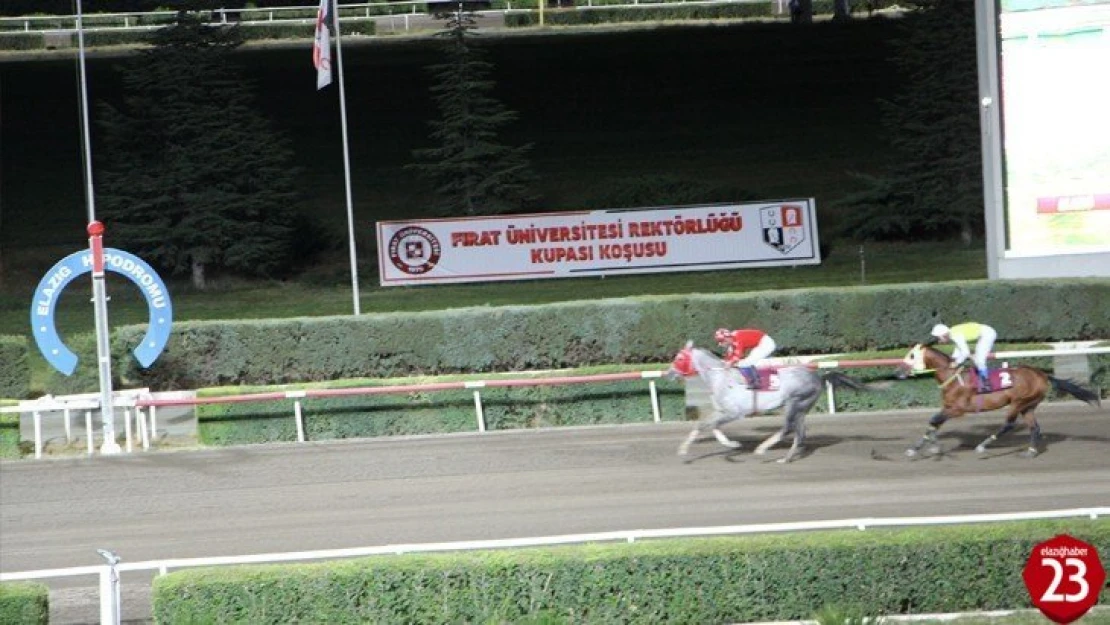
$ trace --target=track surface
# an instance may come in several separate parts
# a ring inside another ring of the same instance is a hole
[[[129,456],[0,462],[0,570],[6,572],[101,564],[96,548],[111,548],[127,561],[356,547],[390,544],[519,537],[616,530],[887,516],[1004,512],[1110,505],[1110,412],[1070,402],[1041,408],[1045,453],[1033,460],[1017,456],[1028,442],[1025,430],[1011,435],[982,457],[971,448],[1000,424],[1001,412],[951,421],[942,431],[943,455],[911,461],[902,453],[923,431],[928,413],[810,416],[808,455],[786,466],[773,462],[785,451],[782,444],[765,457],[751,455],[755,444],[778,427],[778,417],[753,418],[725,428],[745,445],[740,451],[727,450],[711,439],[694,446],[685,462],[674,453],[691,424],[681,423],[243,447],[214,450],[137,453]],[[94,577],[52,581],[52,623],[96,622],[98,611]],[[149,617],[149,597],[144,578],[124,574],[124,621]]]

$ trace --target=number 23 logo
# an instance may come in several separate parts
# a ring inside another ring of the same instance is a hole
[[[1085,563],[1077,558],[1067,558],[1062,565],[1059,559],[1051,558],[1042,558],[1041,564],[1053,569],[1053,579],[1041,598],[1042,601],[1051,602],[1064,602],[1071,603],[1083,601],[1089,595],[1090,587],[1087,581],[1087,568]],[[1065,567],[1074,568],[1075,572],[1066,578],[1070,581],[1079,585],[1079,593],[1069,595],[1058,592],[1065,573]]]

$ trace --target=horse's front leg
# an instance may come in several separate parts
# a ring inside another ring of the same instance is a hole
[[[949,418],[942,410],[931,417],[928,428],[918,443],[906,451],[907,457],[915,457],[926,443],[930,443],[930,453],[939,453],[940,447],[937,438],[937,431]]]
[[[678,451],[678,455],[683,456],[687,454],[690,446],[698,437],[702,430],[700,423],[690,432],[688,436],[680,445]]]
[[[709,429],[713,429],[714,433],[718,432],[717,427],[720,423],[721,419],[719,410],[715,410],[709,416],[699,421],[679,447],[678,451],[678,455],[683,456],[687,454],[690,446],[694,442]]]

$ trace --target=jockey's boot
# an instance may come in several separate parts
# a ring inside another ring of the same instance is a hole
[[[757,369],[752,366],[746,366],[739,369],[747,382],[749,389],[758,389],[760,384],[759,375]]]
[[[978,369],[979,377],[979,392],[984,393],[992,392],[988,373],[988,369]]]

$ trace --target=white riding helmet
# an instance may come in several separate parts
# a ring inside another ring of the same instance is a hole
[[[931,335],[937,338],[941,338],[949,333],[949,327],[943,324],[936,324],[931,331]]]

